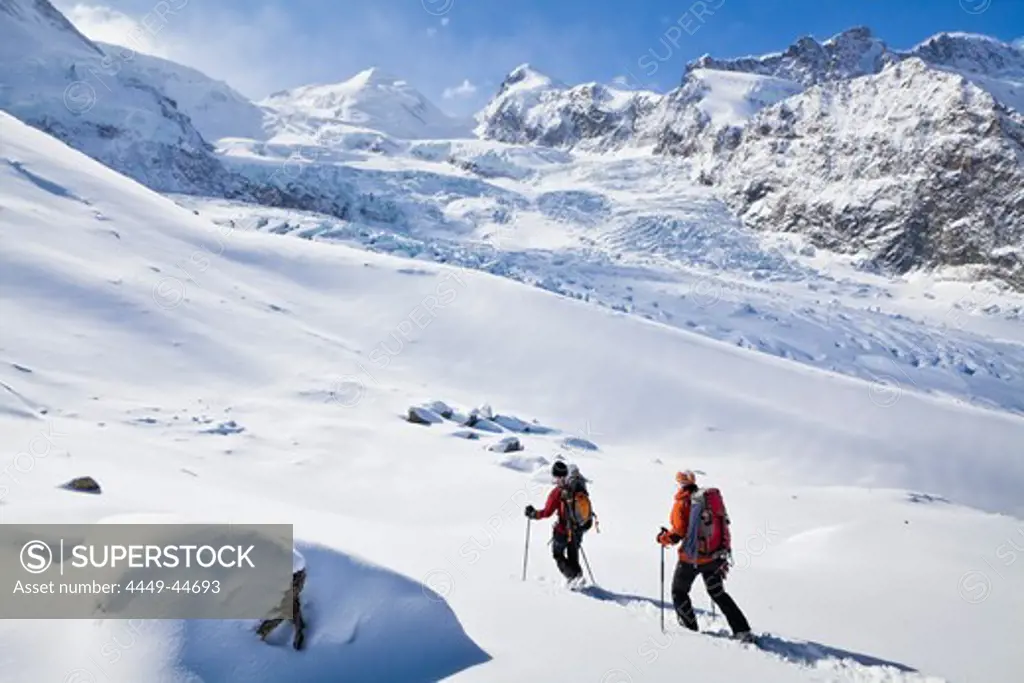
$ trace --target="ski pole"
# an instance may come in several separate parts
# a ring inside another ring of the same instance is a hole
[[[585,553],[581,545],[580,548],[580,552],[588,573],[590,577],[591,583],[596,586],[596,582],[590,567],[589,562]]]
[[[661,562],[660,573],[661,595],[660,616],[662,633],[665,633],[665,546],[661,545]]]
[[[528,557],[529,541],[530,537],[531,519],[527,517],[526,536],[524,550],[524,555],[522,577],[522,581],[526,580]]]

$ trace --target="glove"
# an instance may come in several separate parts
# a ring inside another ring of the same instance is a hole
[[[533,505],[527,505],[525,509],[525,516],[530,519],[536,519],[537,512]]]
[[[657,542],[664,546],[669,546],[677,543],[681,538],[664,527],[662,527],[656,538]]]
[[[719,571],[720,576],[723,581],[727,578],[730,570],[730,566],[728,562],[724,562],[721,567]]]

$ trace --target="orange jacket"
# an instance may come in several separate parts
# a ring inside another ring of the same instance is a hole
[[[675,495],[675,501],[670,516],[670,531],[681,539],[678,551],[679,561],[693,565],[694,561],[698,564],[706,564],[715,560],[710,557],[704,557],[692,558],[684,551],[691,505],[690,492],[682,488]]]

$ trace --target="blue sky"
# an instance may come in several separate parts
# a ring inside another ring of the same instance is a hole
[[[59,0],[55,3],[89,36],[116,43],[139,34],[137,21],[147,24],[145,50],[194,66],[255,98],[286,87],[343,80],[369,66],[378,66],[409,80],[440,106],[457,115],[473,112],[488,99],[506,73],[525,61],[566,82],[611,81],[618,77],[663,91],[677,85],[685,62],[707,52],[721,57],[779,51],[803,34],[823,38],[855,25],[866,25],[891,46],[904,49],[939,31],[981,32],[1010,42],[1024,35],[1024,0],[457,0],[163,0],[165,11],[154,14],[160,0],[108,0],[99,2]]]

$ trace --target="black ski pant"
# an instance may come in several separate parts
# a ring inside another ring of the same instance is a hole
[[[582,569],[580,563],[580,550],[581,534],[573,534],[571,538],[564,532],[555,531],[553,535],[552,542],[552,551],[554,559],[559,570],[567,579],[573,579],[582,575]]]
[[[750,627],[744,615],[733,599],[724,590],[722,571],[726,563],[725,558],[696,566],[682,561],[677,564],[672,583],[672,599],[680,624],[693,631],[698,631],[698,624],[689,595],[690,589],[698,574],[702,577],[710,597],[721,610],[734,634],[749,631]]]

